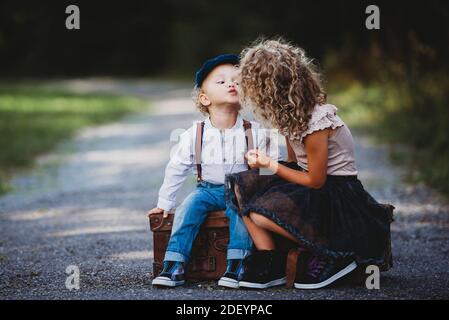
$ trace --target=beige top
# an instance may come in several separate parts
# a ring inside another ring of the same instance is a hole
[[[299,166],[307,170],[307,158],[303,141],[304,137],[314,132],[328,128],[337,129],[333,136],[330,137],[328,143],[328,164],[327,175],[357,175],[358,172],[355,163],[355,157],[353,137],[349,129],[337,114],[337,109],[334,105],[328,104],[316,106],[312,114],[308,129],[300,135],[299,139],[289,139],[292,148],[295,152],[297,160]]]

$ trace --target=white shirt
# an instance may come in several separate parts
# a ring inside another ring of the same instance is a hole
[[[243,120],[239,114],[235,124],[231,129],[221,130],[213,126],[209,118],[205,119],[202,150],[201,156],[202,180],[215,184],[224,184],[225,174],[236,173],[247,170],[249,170],[244,158],[247,151],[245,135],[243,124]],[[176,194],[190,173],[197,173],[195,159],[195,148],[197,125],[196,123],[181,135],[178,143],[175,147],[166,168],[164,181],[160,189],[157,207],[170,212],[176,206]],[[273,159],[279,161],[279,146],[276,132],[263,128],[259,123],[251,121],[251,128],[254,144],[254,148],[258,148],[269,155]]]

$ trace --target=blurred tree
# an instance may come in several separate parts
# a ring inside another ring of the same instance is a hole
[[[232,0],[222,2],[202,0],[170,0],[154,2],[139,0],[130,0],[122,2],[78,0],[74,2],[65,0],[27,1],[1,0],[0,5],[0,52],[1,76],[69,76],[103,74],[126,75],[151,75],[168,71],[191,74],[205,59],[222,52],[238,52],[246,45],[261,36],[269,37],[282,36],[305,48],[311,56],[321,59],[330,54],[341,57],[335,60],[360,76],[369,78],[380,67],[366,62],[368,57],[375,57],[382,66],[385,60],[398,71],[413,72],[417,63],[428,68],[447,68],[449,33],[449,2],[440,0],[431,0],[424,2],[388,1],[384,0],[370,1],[321,0],[309,1],[287,0],[244,1]],[[81,9],[81,30],[66,30],[65,25],[65,6],[76,3]],[[370,4],[378,4],[381,14],[381,30],[367,30],[365,26],[365,8]]]

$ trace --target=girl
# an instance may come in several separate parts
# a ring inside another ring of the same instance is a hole
[[[252,170],[226,176],[227,200],[242,217],[258,251],[245,260],[246,274],[238,286],[254,288],[265,288],[286,283],[285,270],[286,248],[277,247],[272,234],[278,234],[301,246],[308,254],[301,254],[301,264],[294,283],[295,288],[308,289],[324,287],[351,272],[359,265],[373,264],[382,266],[391,262],[390,247],[390,224],[392,220],[392,206],[381,205],[366,192],[357,177],[357,169],[355,164],[353,139],[349,129],[336,113],[337,108],[325,102],[326,95],[320,83],[319,75],[302,49],[293,46],[281,40],[264,40],[244,50],[241,55],[241,97],[244,103],[252,105],[256,115],[269,123],[287,138],[288,162],[277,162],[258,150],[250,150],[246,155]],[[268,168],[274,175],[259,175],[259,168]]]

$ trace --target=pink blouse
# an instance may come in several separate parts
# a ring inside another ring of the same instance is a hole
[[[299,139],[289,138],[290,144],[296,155],[298,165],[307,171],[307,158],[303,141],[304,137],[314,132],[328,128],[337,129],[333,136],[328,139],[328,162],[327,175],[357,175],[358,172],[356,167],[355,160],[354,144],[352,135],[349,129],[337,114],[337,107],[329,103],[324,105],[316,105],[311,117],[308,129],[299,136]]]

